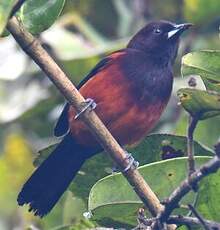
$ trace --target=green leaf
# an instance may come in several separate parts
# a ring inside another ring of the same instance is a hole
[[[0,6],[0,35],[2,34],[4,30],[8,20],[10,14],[15,2],[17,1],[15,0],[2,0]]]
[[[168,134],[152,134],[148,136],[142,141],[142,142],[135,147],[131,148],[128,148],[128,152],[131,152],[132,154],[140,163],[142,165],[162,160],[163,159],[171,158],[176,157],[187,156],[187,139],[185,136],[181,136]],[[194,141],[194,147],[195,155],[202,156],[213,156],[213,151],[205,146],[198,142]]]
[[[198,123],[196,127],[196,129],[194,133],[194,140],[196,140],[202,143],[211,148],[217,143],[219,138],[220,122],[220,116],[216,116]],[[174,130],[174,133],[177,135],[183,135],[186,133],[186,129],[188,122],[188,114],[184,113],[183,112]]]
[[[189,21],[196,24],[207,24],[212,21],[213,21],[215,17],[219,16],[220,2],[219,0],[208,0],[210,1],[204,0],[184,0],[184,8],[183,10],[185,18]]]
[[[59,225],[55,227],[50,229],[51,230],[70,230],[71,229],[71,225]],[[26,230],[32,230],[32,228],[28,229]]]
[[[175,156],[186,156],[186,137],[164,134],[153,134],[146,137],[138,146],[131,148],[127,148],[127,151],[131,153],[138,162],[142,165],[153,162],[159,161],[166,158],[170,154],[171,156],[176,153],[178,154]],[[110,174],[112,170],[113,164],[109,157],[107,153],[101,153],[87,160],[76,177],[75,177],[70,189],[75,195],[84,199],[87,199],[89,192],[91,188],[97,181],[105,176]],[[213,152],[209,149],[202,145],[197,142],[194,142],[195,155],[213,156]]]
[[[173,155],[178,154],[175,156],[186,156],[186,137],[166,134],[153,134],[148,136],[137,146],[132,148],[128,148],[128,152],[131,152],[135,159],[139,161],[140,165],[142,165],[153,162],[161,160]],[[98,180],[111,173],[111,169],[113,165],[112,161],[110,159],[106,153],[102,153],[95,156],[87,160],[74,180],[70,187],[70,189],[74,195],[83,199],[86,200],[92,187]],[[45,160],[56,146],[57,145],[52,145],[47,148],[40,151],[38,157],[34,160],[34,165],[37,166]],[[197,142],[194,142],[195,155],[206,156],[213,156],[213,151]]]
[[[204,218],[212,220],[219,222],[220,220],[220,214],[219,216],[220,210],[220,170],[218,170],[218,172],[214,174],[212,174],[205,178],[204,179],[200,185],[199,190],[199,194],[196,208],[198,211]]]
[[[211,92],[195,89],[187,88],[183,88],[185,89],[180,89],[177,93],[178,96],[180,100],[181,104],[187,112],[188,111],[191,115],[191,116],[195,117],[195,116],[201,120],[220,115],[220,94],[219,94],[215,92]]]
[[[64,203],[63,212],[63,223],[64,225],[73,224],[79,223],[82,218],[83,214],[85,211],[86,207],[85,203],[82,199],[74,197],[71,191],[67,191]]]
[[[33,34],[38,34],[47,29],[51,26],[60,14],[63,8],[65,1],[66,0],[28,0],[22,6],[19,12],[18,11],[18,15],[20,19],[28,31],[32,33]]]
[[[141,165],[161,160],[166,155],[167,157],[171,153],[182,153],[185,157],[186,151],[186,138],[183,136],[179,136],[164,134],[153,134],[146,137],[137,147],[129,148],[128,152],[131,152],[135,159],[139,161]],[[89,195],[89,192],[94,184],[100,179],[110,174],[111,170],[113,164],[106,153],[102,153],[95,156],[89,159],[85,163],[69,188],[73,192],[73,196],[80,198],[86,203]],[[39,156],[35,160],[35,166],[36,166],[43,162],[48,156],[51,152],[57,145],[53,145],[40,152]],[[206,155],[213,156],[212,150],[203,146],[197,142],[194,142],[195,154],[198,155]],[[80,208],[81,211],[81,206],[74,204],[74,206]],[[103,220],[107,221],[107,217]],[[121,227],[124,224],[120,223]],[[137,208],[140,206],[137,204]],[[83,210],[87,212],[87,209]],[[111,212],[111,209],[108,211]]]
[[[97,182],[92,188],[90,192],[88,206],[89,211],[91,211],[93,215],[92,219],[105,224],[105,218],[106,218],[113,223],[117,221],[116,227],[120,227],[120,223],[136,226],[136,221],[138,208],[144,206],[132,188],[120,172],[118,174],[105,177]],[[141,174],[158,197],[162,200],[168,197],[171,192],[187,177],[187,158],[175,158],[177,159],[172,159],[149,164],[138,168]],[[181,200],[181,204],[185,204],[192,203],[194,199],[193,191]],[[197,167],[211,159],[210,157],[195,157]],[[181,209],[177,209],[176,214],[185,214],[188,212],[182,208]],[[150,217],[149,213],[146,214]]]
[[[220,51],[214,51],[209,50],[205,51],[201,51],[189,53],[182,57],[182,64],[181,71],[183,76],[194,75],[199,75],[202,79],[203,80],[205,85],[208,90],[214,90],[220,93]]]

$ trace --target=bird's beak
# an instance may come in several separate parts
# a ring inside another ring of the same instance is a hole
[[[182,23],[184,24],[179,24],[174,26],[174,28],[170,31],[168,33],[168,39],[178,36],[179,36],[186,30],[192,26],[194,24],[188,23]]]

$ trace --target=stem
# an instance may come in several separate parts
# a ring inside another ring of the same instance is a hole
[[[15,17],[9,20],[7,27],[8,30],[12,35],[20,46],[36,63],[55,85],[72,106],[79,112],[82,108],[82,104],[85,100],[72,83],[69,79],[60,68],[42,47],[38,40],[31,35]],[[111,157],[117,164],[122,169],[126,168],[128,162],[126,162],[126,155],[124,151],[104,125],[95,113],[94,111],[87,111],[80,117],[102,146]],[[161,205],[159,200],[155,194],[151,189],[144,179],[137,170],[132,167],[127,171],[123,173],[134,190],[145,205],[153,216],[155,216],[164,209],[162,205]],[[168,229],[174,229],[173,227]]]
[[[210,229],[207,223],[206,222],[196,210],[193,206],[189,204],[188,206],[194,215],[199,221],[205,230],[210,230]]]
[[[195,129],[198,122],[198,118],[197,117],[193,117],[189,116],[189,124],[187,138],[187,146],[188,162],[188,167],[189,171],[188,173],[189,177],[194,171],[195,173],[195,168],[194,151],[193,134]]]

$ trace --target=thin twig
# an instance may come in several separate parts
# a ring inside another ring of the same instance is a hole
[[[56,86],[71,105],[75,108],[79,113],[85,100],[72,83],[64,73],[54,61],[42,47],[38,40],[33,37],[14,16],[9,21],[7,25],[7,29],[13,36],[22,49],[31,57]],[[121,147],[116,141],[101,121],[97,116],[94,111],[87,111],[80,117],[102,146],[110,155],[120,168],[125,169],[128,163],[125,152]],[[144,179],[140,174],[135,168],[131,167],[130,169],[123,173],[134,190],[153,216],[155,216],[165,208],[161,205],[159,200],[155,194],[151,189]],[[174,229],[174,225],[168,228],[170,229]]]
[[[204,225],[195,217],[188,217],[180,215],[171,215],[167,221],[168,224],[183,225],[185,225],[191,227],[200,226],[204,227]],[[139,223],[137,227],[136,227],[131,230],[139,230],[154,229],[150,226],[157,221],[157,218],[147,218],[146,216],[141,218],[141,222]],[[214,221],[203,219],[203,220],[208,228],[208,230],[220,230],[220,223]],[[157,228],[156,228],[157,230],[159,229]]]
[[[199,192],[197,190],[195,193],[195,197],[192,203],[193,206],[196,207],[198,200],[199,196]],[[186,216],[191,216],[192,215],[192,211],[190,209],[189,211]],[[185,207],[187,209],[189,209],[189,208],[186,204]]]
[[[194,217],[188,217],[180,215],[171,215],[167,221],[168,224],[185,225],[192,227],[199,226],[203,226],[198,218]],[[138,226],[131,230],[147,229],[145,228],[148,227],[153,223],[157,221],[157,219],[155,218],[146,218],[146,216],[141,218],[141,222]],[[203,219],[203,220],[208,228],[209,226],[209,230],[220,230],[220,223],[218,223],[214,221]]]
[[[194,131],[198,122],[198,118],[196,117],[191,117],[189,114],[189,124],[187,136],[187,146],[188,162],[188,171],[189,169],[188,175],[190,176],[195,170],[195,165],[194,154],[194,150],[193,137]]]
[[[217,156],[220,158],[220,142],[219,142],[214,146],[214,150]]]
[[[203,218],[196,210],[192,205],[188,204],[188,206],[192,212],[193,214],[199,221],[205,230],[211,230],[206,222]]]
[[[166,222],[173,210],[177,207],[179,202],[187,193],[191,191],[191,189],[195,186],[205,177],[212,173],[215,173],[220,167],[220,157],[219,159],[220,154],[216,152],[216,156],[198,169],[189,177],[183,181],[177,189],[173,191],[173,192],[170,196],[166,201],[165,208],[158,216],[158,219],[162,222]]]
[[[171,216],[168,220],[167,222],[170,224],[185,225],[193,226],[196,225],[200,225],[201,227],[201,223],[197,218],[193,217],[176,216]],[[210,228],[208,229],[216,230],[220,230],[220,223],[219,223],[212,221],[208,220],[204,220],[205,224]]]
[[[14,16],[19,10],[26,0],[18,0],[15,4],[10,14],[10,18]]]

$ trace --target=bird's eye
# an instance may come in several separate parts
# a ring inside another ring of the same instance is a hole
[[[162,30],[161,32],[161,29],[157,28],[155,28],[153,32],[156,34],[161,34]]]

